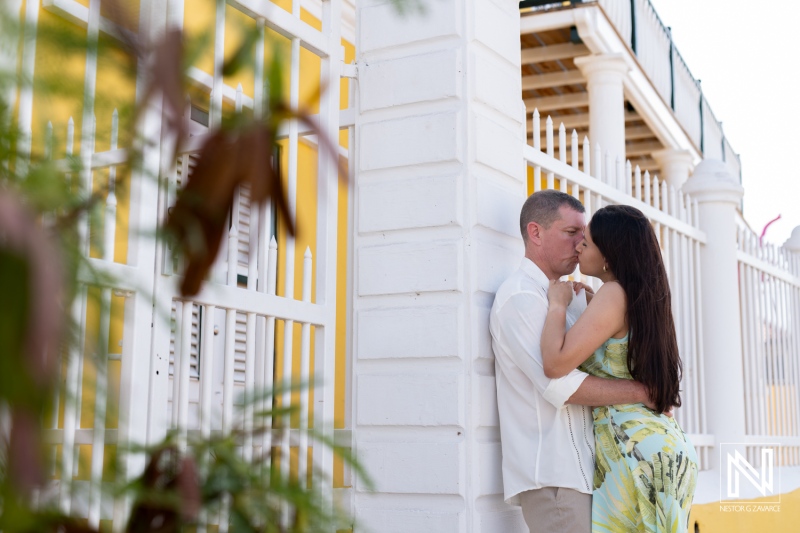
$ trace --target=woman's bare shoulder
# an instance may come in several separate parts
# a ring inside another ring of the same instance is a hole
[[[592,304],[602,304],[615,307],[620,306],[624,308],[626,304],[626,298],[625,291],[619,283],[615,281],[610,281],[605,283],[600,287],[592,300]]]
[[[600,322],[607,325],[609,330],[614,332],[609,334],[609,337],[620,338],[627,332],[628,328],[626,317],[627,307],[626,296],[624,290],[620,284],[616,282],[606,282],[597,292],[584,314],[578,321],[585,319],[591,323]]]

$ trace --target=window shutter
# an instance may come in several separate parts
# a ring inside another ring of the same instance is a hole
[[[246,357],[246,335],[247,333],[246,314],[237,312],[236,316],[235,337],[234,379],[235,383],[245,383]],[[255,335],[255,332],[250,333]]]
[[[193,304],[192,309],[190,363],[190,377],[195,379],[199,378],[199,360],[201,331],[200,330],[200,309],[198,305]],[[176,337],[178,333],[177,317],[179,316],[178,309],[179,304],[182,307],[185,303],[172,300],[171,317],[170,343],[169,368],[169,375],[174,376],[174,366],[176,359],[176,351],[180,349],[179,342]]]
[[[250,253],[251,215],[251,197],[249,185],[241,185],[235,199],[235,207],[234,220],[237,224],[238,234],[237,265],[237,271],[238,279],[247,278]]]

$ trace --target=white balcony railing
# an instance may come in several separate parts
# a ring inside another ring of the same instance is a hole
[[[704,159],[718,159],[724,161],[732,175],[741,179],[741,166],[739,156],[732,148],[702,91],[700,81],[694,78],[672,39],[670,29],[663,24],[650,0],[586,0],[570,2],[575,6],[599,5],[605,15],[615,28],[619,36],[635,56],[641,68],[665,104],[672,109],[675,118]],[[537,11],[563,7],[564,2],[527,0],[520,3],[521,8],[535,7]]]

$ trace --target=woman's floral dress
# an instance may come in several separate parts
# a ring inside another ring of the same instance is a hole
[[[674,419],[654,412],[641,404],[621,404],[594,408],[593,413],[596,450],[592,518],[592,532],[668,532],[685,533],[689,525],[689,516],[698,474],[696,453],[693,446]],[[628,335],[622,339],[609,339],[579,368],[592,375],[605,378],[632,379],[627,367]]]

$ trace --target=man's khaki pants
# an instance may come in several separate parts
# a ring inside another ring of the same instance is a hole
[[[592,498],[591,494],[584,494],[572,489],[556,487],[547,487],[528,491],[520,493],[520,500],[525,521],[531,533],[591,533],[591,518]]]

